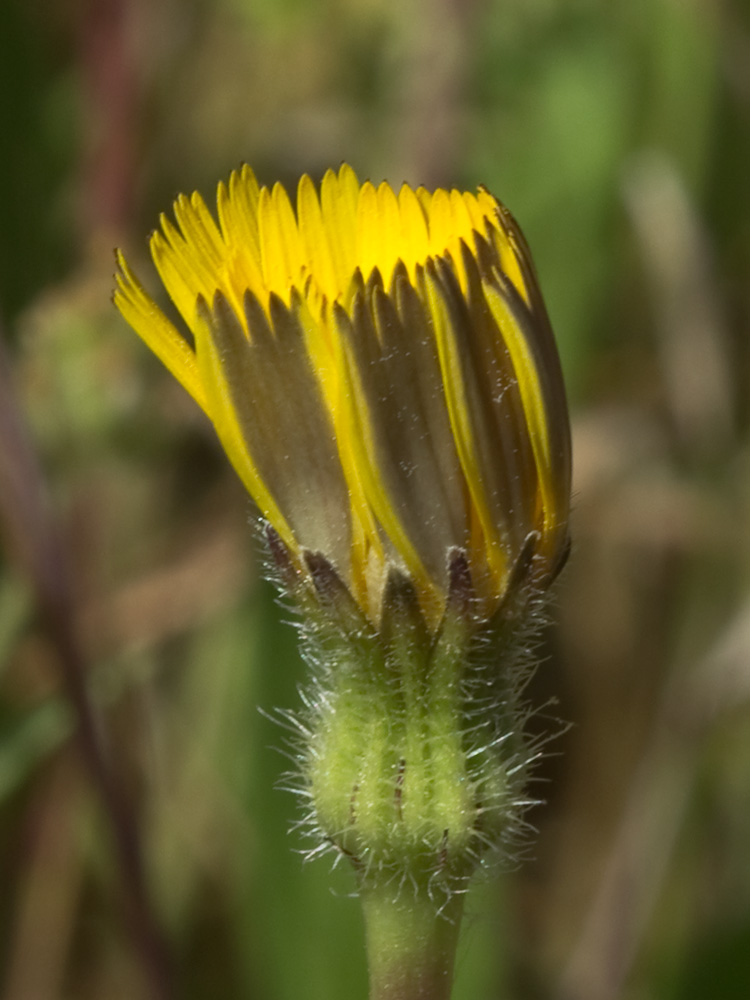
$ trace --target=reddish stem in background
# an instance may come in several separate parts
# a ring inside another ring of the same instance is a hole
[[[79,24],[78,50],[83,82],[84,117],[87,128],[81,171],[81,211],[86,232],[119,232],[126,228],[133,214],[135,159],[135,140],[138,106],[138,84],[128,41],[128,16],[133,0],[90,0]]]

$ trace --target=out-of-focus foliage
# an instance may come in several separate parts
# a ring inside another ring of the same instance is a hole
[[[296,706],[302,674],[293,635],[264,580],[248,503],[200,414],[108,305],[114,244],[145,256],[145,235],[176,192],[198,188],[211,200],[217,181],[244,160],[268,183],[350,160],[362,177],[471,187],[483,182],[513,209],[530,239],[559,341],[573,402],[576,474],[573,557],[560,585],[545,663],[529,691],[550,716],[573,722],[541,767],[535,793],[548,802],[529,815],[540,832],[525,861],[476,887],[459,956],[456,998],[744,998],[750,987],[750,474],[748,431],[750,387],[750,9],[744,0],[636,0],[619,6],[600,0],[164,0],[84,0],[53,5],[39,0],[5,0],[0,6],[0,309],[16,387],[69,554],[77,630],[109,758],[143,841],[151,902],[179,968],[179,997],[348,1000],[366,992],[360,918],[345,865],[302,864],[294,798],[282,790],[284,731],[258,710]],[[73,739],[75,717],[63,693],[58,649],[50,641],[14,536],[25,512],[5,509],[7,550],[0,571],[0,999],[137,1000],[148,996],[143,960],[121,915],[121,876],[108,822]]]

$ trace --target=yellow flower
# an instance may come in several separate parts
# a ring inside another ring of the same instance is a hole
[[[526,244],[509,212],[483,188],[475,194],[360,184],[350,166],[324,176],[319,196],[307,175],[299,181],[296,216],[284,187],[261,188],[247,166],[218,186],[218,226],[199,194],[179,197],[174,206],[177,228],[164,216],[150,243],[153,263],[192,336],[184,336],[150,298],[120,253],[115,301],[122,314],[206,412],[247,489],[302,571],[304,551],[320,552],[337,571],[368,618],[377,626],[385,580],[394,565],[409,574],[428,622],[435,628],[446,605],[448,552],[464,550],[480,612],[489,615],[506,593],[514,566],[522,559],[526,577],[544,585],[556,572],[567,544],[570,480],[569,424],[558,357]]]

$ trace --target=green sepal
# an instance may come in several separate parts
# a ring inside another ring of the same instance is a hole
[[[535,612],[535,592],[529,588],[537,537],[530,534],[509,576],[508,589],[489,619],[477,598],[466,551],[456,548],[447,553],[447,603],[441,623],[433,631],[426,622],[413,581],[400,567],[390,566],[383,587],[378,626],[369,622],[333,564],[317,551],[291,555],[278,537],[268,529],[269,550],[284,588],[300,607],[302,648],[316,678],[306,697],[307,711],[300,724],[303,791],[310,804],[309,826],[321,846],[330,845],[351,859],[362,887],[386,881],[418,883],[444,901],[462,889],[488,852],[507,850],[526,802],[523,790],[532,755],[522,729],[527,713],[522,698],[526,670],[521,639],[528,635]]]

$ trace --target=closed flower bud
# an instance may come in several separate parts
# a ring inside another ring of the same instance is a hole
[[[299,730],[303,735],[301,783],[320,848],[332,846],[353,860],[363,888],[375,879],[409,880],[449,894],[463,885],[485,853],[512,840],[525,804],[524,780],[533,751],[523,734],[522,684],[528,667],[528,641],[545,594],[567,553],[570,482],[569,424],[558,356],[525,241],[509,212],[483,188],[475,194],[359,184],[348,165],[327,173],[318,194],[308,176],[299,181],[296,214],[283,187],[259,188],[249,167],[238,171],[218,191],[218,225],[198,194],[174,203],[176,226],[164,216],[150,243],[155,266],[188,331],[178,331],[149,296],[120,254],[115,301],[122,314],[201,406],[265,521],[268,543],[282,586],[296,598],[304,618],[303,646],[315,673]]]

